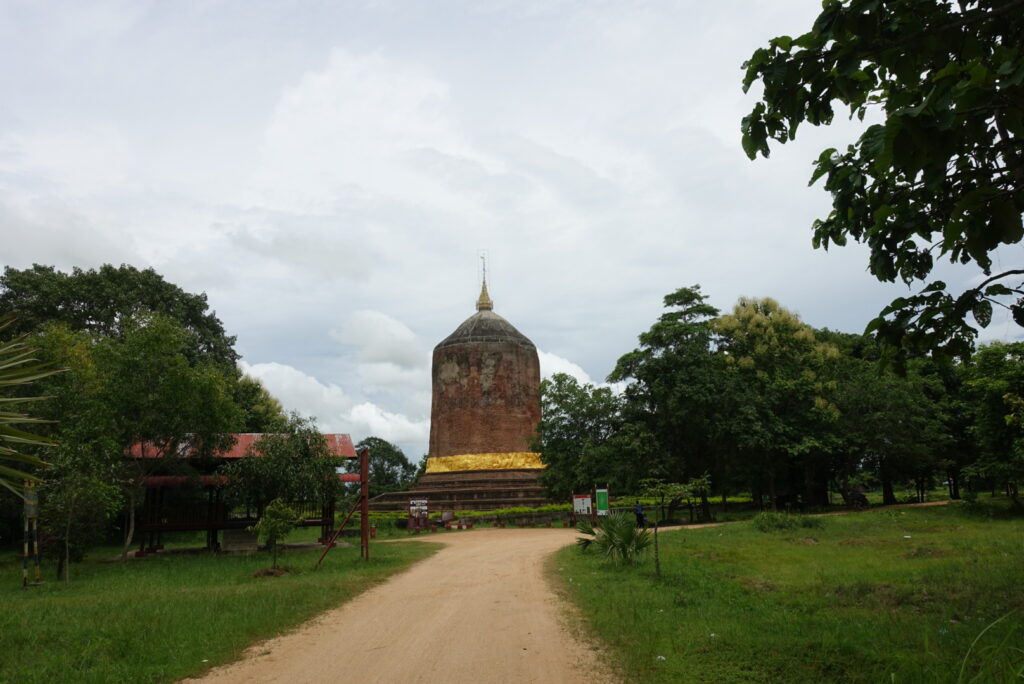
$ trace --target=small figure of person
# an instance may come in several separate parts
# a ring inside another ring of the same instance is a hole
[[[639,501],[637,501],[635,508],[636,523],[638,528],[643,529],[646,527],[645,515],[643,509],[642,503]]]

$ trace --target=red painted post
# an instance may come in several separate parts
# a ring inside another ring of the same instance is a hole
[[[369,455],[369,448],[365,446],[359,450],[360,468],[361,514],[361,554],[365,561],[369,559],[369,511],[368,500],[369,486],[368,488],[369,467],[368,463]]]

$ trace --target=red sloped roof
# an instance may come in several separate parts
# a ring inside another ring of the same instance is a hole
[[[190,478],[186,476],[148,476],[141,478],[142,486],[149,488],[164,487],[174,487],[181,486],[189,482]],[[217,475],[202,475],[198,477],[199,483],[206,486],[214,486],[221,487],[227,485],[229,481],[228,477]],[[359,473],[340,473],[337,475],[339,482],[350,483],[358,483],[360,479]]]
[[[235,443],[230,449],[213,454],[215,458],[228,459],[235,459],[245,457],[250,447],[264,434],[260,433],[237,433],[232,435],[235,439]],[[339,458],[356,458],[356,452],[351,437],[347,434],[324,434],[330,455]],[[163,452],[155,447],[151,442],[133,444],[128,451],[130,457],[138,459],[153,459],[163,457]],[[177,456],[188,457],[184,453]]]

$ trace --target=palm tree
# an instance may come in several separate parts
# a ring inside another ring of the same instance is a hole
[[[27,480],[38,480],[34,475],[19,469],[25,465],[36,466],[46,465],[39,457],[20,451],[27,446],[53,446],[53,441],[20,429],[22,425],[48,422],[11,409],[17,405],[44,398],[36,397],[0,396],[0,485],[21,497],[22,483]],[[35,350],[25,343],[26,336],[21,336],[10,341],[0,341],[0,392],[6,387],[26,384],[63,370],[38,361],[33,355]],[[14,314],[0,315],[0,332],[8,327],[15,318]],[[5,464],[12,461],[18,468]]]

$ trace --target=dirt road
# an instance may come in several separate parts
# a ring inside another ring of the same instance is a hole
[[[228,684],[248,682],[297,684],[307,682],[443,682],[448,683],[609,681],[599,668],[595,651],[572,636],[564,620],[563,607],[543,578],[542,565],[547,554],[574,541],[575,530],[545,529],[486,530],[438,535],[426,538],[446,545],[439,553],[340,607],[324,614],[291,633],[253,646],[239,662],[215,669],[198,681]]]

